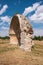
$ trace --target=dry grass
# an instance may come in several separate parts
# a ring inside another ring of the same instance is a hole
[[[0,65],[43,65],[43,41],[34,41],[35,44],[33,48],[32,47],[32,52],[27,52],[23,50],[19,49],[19,47],[15,45],[7,44],[9,43],[0,44]]]

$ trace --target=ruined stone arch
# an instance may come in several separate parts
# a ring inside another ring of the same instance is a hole
[[[33,44],[31,37],[32,39],[33,29],[29,21],[25,16],[19,14],[15,14],[17,15],[13,16],[11,21],[9,33],[10,39],[10,43],[12,44],[16,44],[17,46],[17,43],[20,47],[21,48],[25,50],[31,51],[31,48]]]

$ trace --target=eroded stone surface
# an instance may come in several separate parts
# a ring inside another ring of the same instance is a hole
[[[9,36],[10,34],[10,40],[12,40],[12,39],[14,40],[10,42],[10,43],[14,44],[12,43],[17,44],[21,45],[20,46],[20,48],[26,51],[31,51],[31,48],[33,44],[31,37],[32,38],[33,31],[32,27],[27,18],[26,19],[23,15],[17,14],[12,18],[12,19],[10,27]],[[16,39],[16,43],[15,42],[15,41]],[[16,38],[15,40],[14,38]],[[13,32],[12,33],[12,31],[13,31]],[[19,43],[17,43],[17,42],[18,42]]]

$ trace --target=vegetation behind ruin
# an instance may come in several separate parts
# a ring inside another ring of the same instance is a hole
[[[31,39],[35,40],[39,40],[39,41],[43,40],[43,36],[35,36]]]
[[[43,40],[43,36],[35,36],[31,39],[35,40],[39,40],[39,41]],[[0,35],[0,39],[8,39],[9,41],[10,37],[9,36],[1,37]]]

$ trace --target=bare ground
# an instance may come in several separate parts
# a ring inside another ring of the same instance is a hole
[[[36,41],[35,39],[34,43],[35,43],[34,47],[33,47],[31,52],[27,52],[23,50],[19,49],[19,47],[15,45],[9,44],[8,41],[9,43],[8,39],[6,43],[6,41],[4,41],[4,44],[0,42],[0,65],[43,65],[43,41]]]

